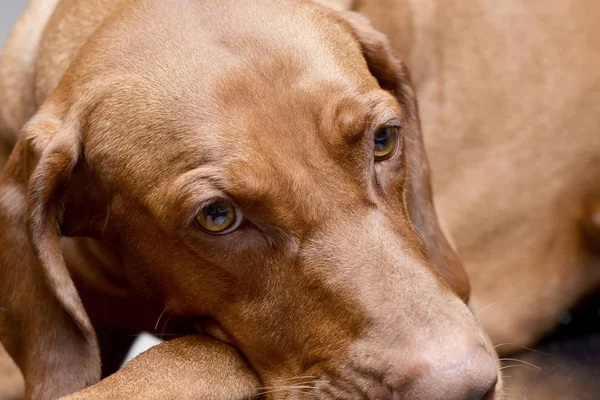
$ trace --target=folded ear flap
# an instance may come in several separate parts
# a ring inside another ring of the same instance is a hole
[[[26,126],[7,164],[0,185],[0,295],[4,312],[0,312],[0,338],[26,377],[26,398],[56,398],[81,389],[100,380],[100,357],[96,336],[68,270],[60,248],[61,225],[63,225],[65,200],[71,190],[69,183],[82,156],[81,135],[81,116],[74,112],[62,113],[48,101]]]
[[[401,61],[395,57],[388,40],[384,35],[374,30],[366,18],[353,12],[341,14],[342,20],[349,28],[359,43],[371,74],[376,78],[382,88],[395,94],[402,107],[407,123],[403,130],[408,181],[406,201],[414,228],[424,241],[428,251],[428,259],[461,298],[467,300],[470,293],[469,281],[458,257],[448,242],[440,227],[434,207],[431,183],[430,170],[421,132],[417,102],[407,69]]]

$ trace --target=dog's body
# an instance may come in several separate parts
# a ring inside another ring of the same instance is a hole
[[[472,289],[471,306],[495,344],[531,345],[558,323],[561,313],[600,285],[600,264],[597,245],[589,243],[582,230],[600,196],[600,36],[600,3],[560,0],[533,2],[520,0],[459,2],[381,0],[359,3],[359,10],[370,18],[376,27],[388,35],[396,49],[405,56],[417,91],[426,145],[431,162],[435,199],[440,219],[447,228],[468,273]],[[504,345],[499,352],[512,348]]]
[[[426,142],[432,162],[436,199],[442,222],[453,239],[470,275],[473,289],[472,302],[475,311],[484,309],[479,316],[496,343],[528,344],[555,325],[559,313],[599,283],[600,269],[585,246],[578,226],[587,200],[599,192],[600,170],[600,105],[598,101],[598,43],[592,39],[595,27],[585,22],[593,20],[595,4],[582,11],[575,8],[563,11],[572,17],[569,40],[557,40],[566,34],[553,29],[558,17],[549,15],[528,25],[523,34],[503,22],[543,14],[541,10],[524,10],[517,0],[492,11],[483,1],[479,7],[442,4],[434,1],[389,1],[358,3],[358,10],[371,18],[376,27],[387,33],[396,49],[406,59],[413,74],[421,106]],[[66,1],[34,1],[12,35],[0,66],[1,133],[8,149],[15,143],[18,132],[50,94],[90,35],[128,1],[98,1],[81,3]],[[153,327],[162,305],[148,305],[128,285],[129,278],[117,254],[99,240],[63,238],[63,251],[95,330],[102,333],[103,327],[121,326],[129,334]],[[444,277],[460,282],[460,272]],[[338,9],[352,7],[351,2],[339,2]],[[28,51],[14,51],[25,43]],[[549,8],[557,12],[562,1]],[[557,47],[547,50],[548,41]],[[53,9],[59,5],[48,25]]]

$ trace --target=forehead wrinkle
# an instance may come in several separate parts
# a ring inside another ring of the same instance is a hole
[[[320,138],[323,142],[331,157],[356,177],[356,181],[370,203],[375,203],[377,196],[372,183],[375,170],[372,162],[373,138],[374,131],[377,127],[394,120],[401,120],[401,110],[399,104],[391,94],[378,87],[367,92],[356,90],[348,89],[339,94],[330,96],[330,101],[325,107],[320,123],[320,131],[325,133]]]
[[[204,201],[223,195],[223,183],[221,169],[215,164],[205,164],[190,170],[180,175],[163,186],[158,186],[148,192],[142,201],[157,219],[163,222],[163,225],[173,230],[191,222],[191,218]]]
[[[343,204],[349,204],[358,197],[365,197],[364,159],[370,159],[367,152],[362,150],[358,156],[363,166],[358,168],[359,172],[354,174],[349,164],[349,147],[345,146],[337,160],[330,155],[331,148],[340,148],[331,139],[340,136],[338,127],[334,124],[322,122],[329,113],[319,98],[302,90],[295,90],[289,94],[277,92],[272,96],[266,96],[265,102],[258,104],[252,103],[239,96],[237,100],[243,107],[230,110],[232,117],[226,123],[226,129],[234,133],[223,138],[229,148],[228,163],[229,185],[234,186],[236,198],[243,198],[261,208],[270,207],[263,214],[278,215],[283,224],[297,224],[301,221],[323,221],[324,210],[343,209]],[[351,98],[356,96],[344,94],[348,89],[331,83],[321,85],[322,91],[328,86],[327,98]],[[292,110],[284,118],[284,110]]]
[[[214,112],[198,105],[191,99],[174,89],[160,89],[143,78],[129,76],[128,82],[118,82],[103,91],[86,120],[86,129],[95,133],[85,136],[87,154],[94,162],[95,167],[109,165],[113,171],[124,171],[128,174],[136,175],[138,179],[154,181],[158,178],[152,171],[160,171],[162,176],[171,170],[181,173],[203,162],[218,159],[219,142],[214,135],[206,134],[213,132],[218,124],[218,118]],[[124,168],[129,164],[134,164],[134,168]],[[119,148],[119,152],[114,151],[115,146]]]
[[[345,96],[340,98],[333,98],[332,102],[335,105],[328,107],[334,111],[323,119],[325,127],[329,124],[339,127],[343,138],[346,143],[356,143],[362,140],[367,132],[371,129],[394,119],[398,119],[402,120],[402,110],[399,103],[390,93],[379,88],[377,89]]]
[[[244,160],[235,160],[228,169],[230,178],[226,184],[234,196],[250,208],[249,212],[258,212],[263,219],[278,226],[301,231],[306,224],[319,225],[337,210],[340,212],[344,210],[343,204],[352,198],[351,191],[343,189],[344,176],[335,175],[340,173],[334,169],[323,168],[325,165],[319,165],[315,168],[307,163],[303,163],[296,157],[284,164],[280,164],[262,155]],[[323,176],[323,169],[333,172],[330,176]],[[260,159],[268,161],[262,162],[255,162]]]
[[[336,125],[322,124],[326,114],[320,104],[315,105],[311,95],[303,97],[296,93],[301,98],[290,100],[298,109],[323,111],[316,118],[304,117],[304,113],[293,113],[292,118],[297,124],[313,127],[316,122],[320,126],[316,129],[300,129],[295,131],[303,134],[272,134],[264,141],[269,124],[274,123],[273,133],[278,131],[277,123],[281,121],[276,116],[281,114],[267,106],[271,118],[241,118],[245,120],[268,122],[249,126],[255,128],[244,132],[236,141],[243,140],[245,145],[230,153],[231,161],[226,168],[232,171],[243,171],[243,175],[232,175],[229,184],[236,198],[244,199],[246,203],[268,205],[271,210],[265,213],[273,217],[275,212],[284,216],[282,224],[291,223],[291,216],[298,215],[305,220],[317,220],[323,217],[322,210],[340,206],[331,200],[346,197],[350,199],[355,187],[359,186],[364,190],[363,195],[371,199],[376,196],[371,187],[372,168],[364,168],[364,160],[369,160],[370,142],[363,140],[367,145],[367,151],[359,151],[358,158],[363,162],[355,175],[345,173],[350,169],[348,164],[336,163],[327,153],[331,145],[317,146],[319,139],[339,135]],[[380,89],[362,96],[332,95],[332,98],[342,98],[340,109],[350,104],[360,108],[358,120],[367,121],[372,124],[384,122],[401,114],[399,106],[394,97]],[[354,120],[351,112],[357,108],[349,107],[348,120],[350,126]],[[273,141],[273,136],[281,140]],[[254,139],[245,141],[250,136]],[[301,139],[288,141],[285,139]],[[361,137],[366,136],[361,131]]]

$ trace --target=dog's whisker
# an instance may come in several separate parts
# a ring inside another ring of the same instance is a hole
[[[509,368],[513,368],[517,367],[522,368],[526,368],[530,366],[526,365],[522,365],[519,364],[515,365],[507,365],[499,368],[501,371]]]
[[[485,310],[492,307],[503,303],[512,302],[524,305],[533,308],[539,309],[540,307],[536,304],[519,300],[516,300],[509,299],[505,300],[500,300],[489,304],[478,310],[473,310],[473,315],[478,318],[480,314]],[[540,315],[544,316],[548,316],[550,314],[546,313],[541,313]]]
[[[511,389],[506,389],[502,392],[506,395],[512,395],[509,397],[513,397],[512,394],[519,395],[517,396],[523,397],[523,400],[526,400],[527,392],[527,391],[521,389],[513,388],[509,388]]]
[[[165,308],[161,313],[158,318],[155,324],[154,329],[155,330],[157,330],[159,324],[161,319],[166,312],[168,310]]]
[[[519,376],[507,375],[501,370],[501,372],[500,373],[503,379],[510,378],[514,381],[518,382],[519,384],[524,385],[524,381]]]
[[[513,358],[500,358],[499,361],[510,361],[524,363],[522,364],[528,365],[538,370],[542,370],[542,368],[532,363],[526,361]]]
[[[284,386],[278,387],[280,386],[276,386],[272,387],[264,387],[260,389],[263,390],[267,390],[288,389],[310,389],[314,387],[310,386]]]
[[[162,333],[164,334],[160,334],[160,336],[181,336],[181,334],[177,333]],[[139,337],[145,335],[145,333],[138,333],[134,334],[129,334],[125,336],[132,337]]]
[[[164,333],[170,320],[172,317],[173,316],[169,315],[168,316],[165,320],[160,336],[162,336],[166,334]]]
[[[502,343],[494,346],[494,349],[497,349],[498,347],[507,346],[514,346],[519,348],[522,349],[536,353],[552,357],[554,357],[554,355],[544,352],[537,350],[524,346],[519,345],[512,343],[508,342],[506,343]]]
[[[304,379],[317,378],[317,376],[298,376],[289,378],[281,379],[279,380],[281,381],[288,381],[300,379]]]
[[[267,386],[259,388],[258,390],[269,390],[274,389],[293,388],[300,388],[305,389],[310,388],[314,388],[314,386],[309,386],[304,384],[306,383],[310,383],[310,381],[294,385],[280,386]]]
[[[260,391],[254,394],[252,397],[262,396],[263,395],[271,393],[276,393],[286,391],[305,394],[307,392],[305,392],[300,389],[315,389],[315,387],[311,386],[291,386],[287,387],[283,386],[285,387],[280,387],[273,389],[265,391]]]
[[[307,381],[299,382],[286,386],[284,385],[278,386],[267,386],[255,389],[258,391],[252,396],[254,397],[259,396],[270,393],[286,391],[290,391],[303,394],[308,393],[304,390],[308,389],[313,391],[319,389],[315,385],[316,380],[311,380]],[[294,377],[293,379],[298,379],[302,377]]]
[[[552,382],[552,380],[550,376],[544,370],[544,369],[532,363],[526,361],[513,358],[500,358],[499,361],[508,361],[519,362],[527,366],[529,366],[541,372],[545,376],[548,381],[548,382]]]
[[[501,370],[507,367],[529,367],[526,365],[511,365],[500,368],[503,379],[510,378],[517,383],[516,385],[512,384],[510,388],[505,386],[503,390],[505,394],[514,392],[519,394],[523,400],[526,400],[532,388],[530,380],[526,380],[521,376],[507,375]],[[549,381],[550,380],[549,376],[542,370],[542,371]]]

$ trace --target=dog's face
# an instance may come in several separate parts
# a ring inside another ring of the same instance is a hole
[[[407,398],[432,399],[493,398],[497,374],[493,351],[464,303],[469,291],[462,269],[440,231],[433,210],[415,100],[403,67],[389,52],[384,40],[363,23],[306,2],[242,2],[231,10],[217,3],[205,8],[200,2],[185,2],[186,11],[160,4],[138,8],[125,36],[118,19],[107,25],[86,47],[59,87],[29,126],[29,136],[35,143],[35,132],[48,126],[42,117],[56,107],[66,120],[77,107],[83,156],[72,163],[73,176],[87,176],[86,194],[69,195],[68,181],[61,227],[64,235],[95,235],[113,244],[121,256],[133,287],[143,295],[160,299],[168,313],[200,321],[205,318],[215,320],[267,386],[292,386],[294,377],[307,377],[310,395],[338,398]],[[275,392],[274,397],[299,396],[298,390]],[[85,222],[75,208],[87,202]]]

